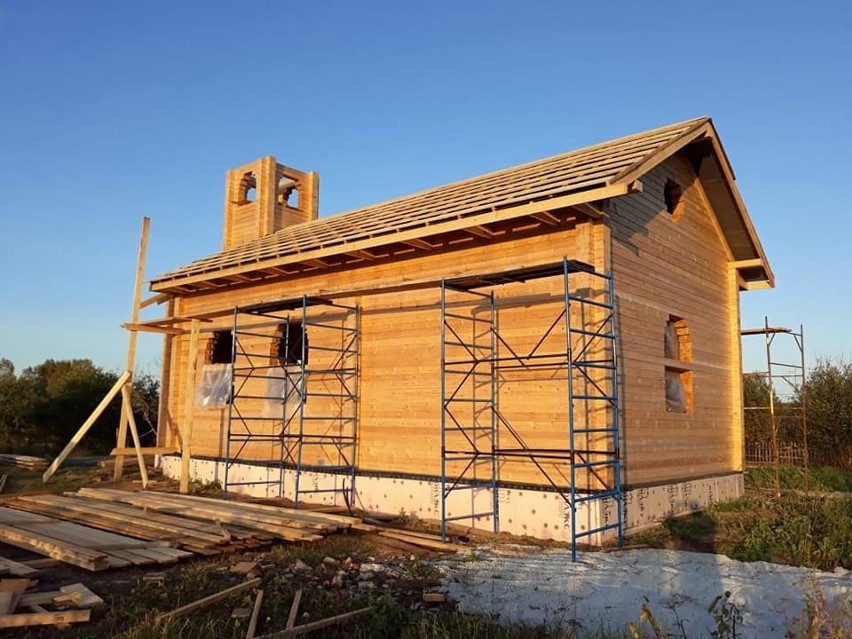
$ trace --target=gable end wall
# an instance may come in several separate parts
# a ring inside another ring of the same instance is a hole
[[[616,288],[621,344],[621,401],[626,485],[637,486],[738,472],[742,463],[742,414],[739,397],[740,384],[738,294],[729,257],[700,184],[688,162],[676,156],[642,177],[644,192],[609,202],[612,265]],[[692,347],[692,414],[667,413],[665,398],[664,330],[670,315],[686,319]],[[669,178],[682,186],[682,215],[674,217],[666,211],[662,190]]]

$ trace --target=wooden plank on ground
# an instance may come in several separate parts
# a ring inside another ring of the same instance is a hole
[[[38,625],[63,625],[73,623],[89,621],[91,612],[87,609],[85,610],[74,610],[54,612],[19,613],[0,616],[0,628],[24,627]]]
[[[60,587],[60,593],[53,598],[54,603],[69,603],[78,608],[90,608],[104,603],[102,598],[97,595],[90,590],[83,583],[78,583]]]
[[[151,541],[156,540],[174,542],[180,545],[186,544],[217,545],[225,541],[225,537],[217,527],[209,525],[200,525],[196,521],[178,517],[143,511],[131,505],[119,504],[108,505],[101,501],[78,498],[41,495],[22,497],[6,503],[9,507],[74,521],[121,534],[133,536]]]
[[[181,495],[151,491],[141,491],[139,495],[149,495],[168,498],[179,502],[192,501],[199,503],[225,505],[230,508],[245,510],[254,513],[268,513],[280,517],[290,517],[297,520],[339,527],[357,527],[362,530],[372,531],[376,528],[372,526],[364,526],[362,520],[356,517],[294,509],[281,506],[273,506],[259,503],[217,499],[197,496]]]
[[[420,537],[408,535],[402,532],[382,530],[377,533],[381,536],[398,540],[414,545],[434,550],[446,552],[470,552],[473,548],[456,544],[426,539]]]
[[[2,579],[0,582],[0,595],[3,595],[3,606],[5,606],[5,614],[12,613],[16,610],[19,602],[25,591],[31,584],[30,579]]]
[[[290,629],[294,628],[298,612],[303,591],[300,587],[296,592],[290,608],[288,617],[286,625],[286,629]]]
[[[215,603],[232,595],[259,585],[261,582],[261,578],[254,578],[236,585],[214,594],[195,601],[180,607],[169,612],[158,615],[155,620],[158,624],[166,620],[183,616],[191,613],[208,605]]]
[[[5,558],[0,557],[0,569],[4,570],[10,574],[21,577],[25,577],[36,574],[40,571],[35,567]]]
[[[194,502],[174,501],[174,497],[184,500],[184,496],[170,495],[161,497],[165,493],[130,493],[123,491],[109,491],[81,489],[80,494],[93,497],[102,497],[108,500],[116,499],[142,508],[224,524],[231,524],[272,534],[292,541],[311,541],[321,538],[311,530],[293,527],[299,523],[289,518],[279,517],[278,519],[259,513],[248,511],[236,511],[228,507],[229,502],[218,500],[205,500],[205,502]]]
[[[343,623],[372,612],[372,607],[366,607],[331,617],[311,622],[288,629],[264,635],[257,639],[282,639],[286,637],[292,637],[307,634],[316,630]]]
[[[160,547],[167,542],[141,540],[133,537],[100,530],[46,516],[0,507],[0,540],[90,570],[101,570],[111,567],[157,563],[172,563],[183,557],[191,557],[191,552]]]
[[[264,595],[264,590],[258,590],[247,629],[245,639],[255,639],[256,631]]]
[[[6,525],[0,523],[0,541],[22,548],[36,552],[91,571],[98,571],[117,566],[115,561],[111,561],[110,557],[104,553],[99,553],[71,544]]]

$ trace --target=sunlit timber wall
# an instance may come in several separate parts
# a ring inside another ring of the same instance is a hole
[[[229,308],[333,290],[364,289],[420,279],[451,277],[557,262],[564,256],[614,270],[618,309],[622,439],[627,527],[637,526],[738,496],[742,491],[742,417],[739,386],[738,293],[730,260],[702,189],[690,166],[676,157],[643,177],[644,191],[608,202],[609,223],[584,224],[585,228],[541,228],[509,240],[477,238],[408,258],[404,256],[281,282],[210,293],[176,300],[176,315],[225,314],[204,327],[202,345],[213,330],[230,328]],[[371,509],[436,517],[440,493],[440,327],[439,292],[435,289],[367,295],[339,301],[361,306],[359,423],[356,488],[359,504]],[[552,491],[531,463],[501,464],[500,481],[529,487],[500,489],[500,530],[562,539],[568,526],[564,500]],[[545,443],[566,438],[566,407],[558,380],[541,379],[513,390],[510,380],[501,389],[501,407],[530,442]],[[497,290],[501,332],[523,344],[561,303],[561,283],[550,279]],[[192,443],[194,479],[221,481],[227,419],[224,410],[195,408]],[[180,424],[189,338],[178,335],[173,342],[161,445],[176,444],[169,422]],[[250,462],[275,459],[273,445],[245,453],[236,472],[263,473],[266,469]],[[667,379],[673,371],[682,382],[686,411],[667,410]],[[665,350],[667,325],[678,321],[684,341],[676,358]],[[677,208],[667,211],[666,187],[672,181],[681,189]],[[593,526],[614,514],[608,511],[581,513],[580,520]],[[450,511],[472,511],[462,492],[450,497]],[[171,476],[180,472],[172,458],[164,459],[164,468]],[[282,491],[287,495],[293,483],[288,471]],[[304,474],[312,481],[323,482],[322,474]],[[480,491],[475,499],[490,499],[486,491]],[[323,466],[321,457],[310,465]]]

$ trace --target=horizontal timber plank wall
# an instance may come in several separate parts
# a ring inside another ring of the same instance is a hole
[[[440,476],[441,369],[440,364],[440,289],[436,288],[378,294],[337,301],[361,306],[360,345],[360,404],[357,465],[360,470]],[[179,299],[174,313],[183,316],[213,314],[242,306],[349,288],[360,290],[425,279],[477,274],[556,262],[566,256],[602,266],[605,233],[601,224],[583,224],[578,228],[554,228],[552,232],[500,242],[477,239],[458,248],[385,263],[377,262],[349,270],[323,273],[294,280],[212,292]],[[545,446],[567,442],[567,419],[565,383],[548,379],[545,373],[525,384],[510,378],[501,381],[500,407],[532,445]],[[501,334],[516,348],[529,350],[563,308],[561,276],[496,289]],[[224,457],[228,409],[194,409],[191,454],[201,456]],[[172,420],[180,426],[189,342],[189,336],[178,336],[174,343],[168,404]],[[546,481],[531,463],[511,463],[501,469],[501,479],[545,485]],[[199,367],[205,363],[205,345],[214,330],[230,329],[233,317],[225,315],[203,325],[200,343]],[[250,446],[239,456],[245,460],[267,460],[278,456],[271,444]],[[331,465],[335,461],[315,449],[305,463]],[[311,398],[305,410],[328,414],[329,406],[321,406],[322,398]],[[452,299],[458,310],[480,312],[461,297]],[[270,352],[269,339],[259,337],[252,351]],[[561,323],[550,340],[556,349],[565,334]],[[333,317],[335,312],[319,305],[308,312]],[[319,334],[308,332],[310,346],[322,346]],[[174,444],[174,435],[166,437],[163,445]]]
[[[676,156],[642,177],[645,191],[609,202],[612,242],[611,253],[617,298],[620,345],[621,402],[626,484],[635,486],[740,471],[742,446],[741,415],[738,402],[739,364],[738,326],[730,319],[737,316],[738,292],[732,285],[730,259],[702,189],[689,163]],[[670,315],[686,320],[693,361],[684,364],[692,370],[692,410],[686,414],[666,411],[664,335]],[[666,211],[664,191],[667,180],[674,180],[682,189],[680,208],[674,216]]]

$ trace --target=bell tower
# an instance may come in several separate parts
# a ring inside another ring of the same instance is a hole
[[[223,250],[231,249],[289,226],[317,220],[318,215],[318,199],[319,175],[315,172],[306,173],[277,163],[276,157],[268,156],[227,172],[226,181],[224,219]]]

